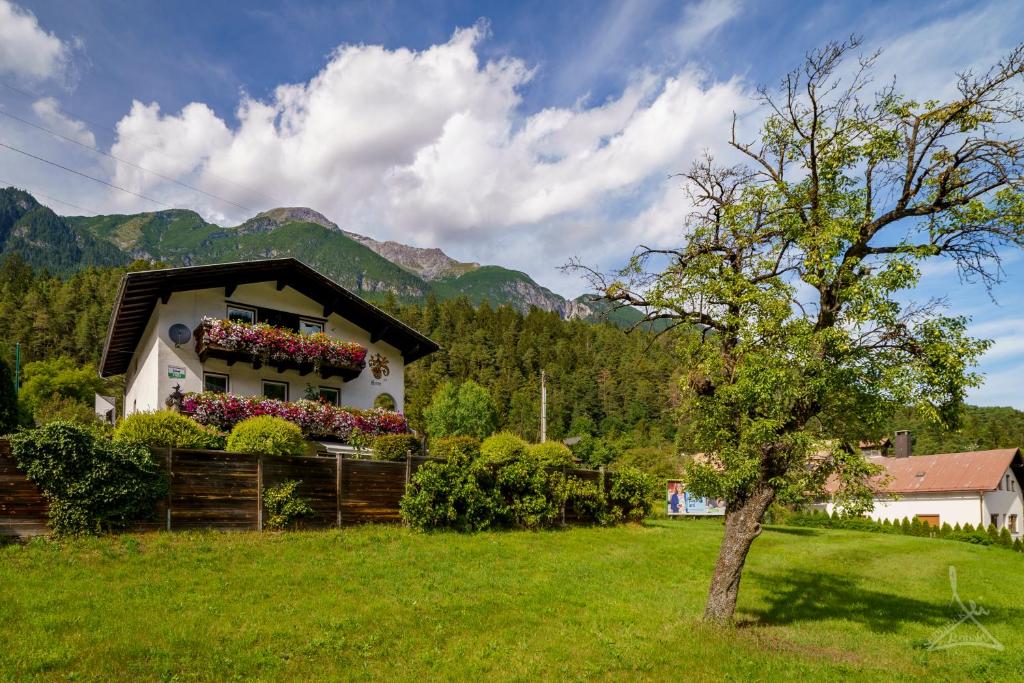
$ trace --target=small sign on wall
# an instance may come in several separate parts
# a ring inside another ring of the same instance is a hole
[[[186,371],[184,367],[180,366],[172,365],[168,365],[167,370],[167,374],[168,378],[173,379],[184,379],[186,376]]]

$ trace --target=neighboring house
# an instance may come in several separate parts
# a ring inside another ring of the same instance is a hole
[[[312,393],[333,404],[364,408],[381,406],[403,411],[405,366],[439,348],[435,342],[295,259],[287,258],[127,273],[120,283],[99,367],[102,377],[125,374],[124,414],[163,408],[177,385],[182,392],[214,391],[295,401]],[[199,345],[196,332],[204,318],[250,323],[264,323],[300,334],[325,333],[328,337],[361,345],[366,351],[364,362],[346,367],[258,359],[252,355]]]
[[[947,522],[950,526],[969,524],[973,526],[994,524],[998,529],[1007,528],[1015,538],[1021,537],[1024,526],[1024,461],[1018,448],[957,453],[895,457],[868,457],[869,461],[885,468],[875,498],[874,509],[867,515],[874,519],[895,521],[915,517],[936,527]],[[834,510],[834,504],[830,501],[822,506],[829,514]],[[897,453],[902,450],[897,435]]]

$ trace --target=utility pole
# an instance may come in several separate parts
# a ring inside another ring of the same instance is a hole
[[[21,354],[20,345],[20,341],[16,342],[15,357],[15,365],[14,382],[15,396],[17,399],[20,389]]]
[[[546,405],[547,401],[546,382],[546,374],[544,370],[541,370],[541,392],[540,433],[540,442],[543,443],[546,441]]]

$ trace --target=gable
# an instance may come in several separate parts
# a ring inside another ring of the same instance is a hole
[[[135,272],[126,274],[121,281],[108,329],[100,366],[100,374],[105,377],[125,372],[158,301],[166,303],[175,292],[223,288],[225,299],[230,299],[240,285],[259,283],[271,283],[278,293],[290,288],[318,304],[324,319],[335,313],[368,333],[371,342],[384,341],[399,351],[407,364],[439,349],[438,345],[429,338],[295,259],[287,258]]]

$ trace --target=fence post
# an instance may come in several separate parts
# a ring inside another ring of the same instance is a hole
[[[405,479],[405,486],[407,490],[411,482],[412,466],[412,451],[407,449],[406,456]]]
[[[167,449],[166,464],[167,469],[168,489],[166,499],[166,531],[172,531],[172,510],[171,505],[172,501],[173,479],[172,473],[173,449],[169,446]]]
[[[336,455],[336,491],[337,525],[339,529],[342,525],[342,496],[343,474],[343,468],[344,454],[339,451]]]
[[[603,464],[599,466],[600,480],[600,489],[602,497],[607,495],[605,466]]]
[[[263,511],[262,502],[263,480],[263,456],[259,454],[257,462],[257,531],[263,531]]]

